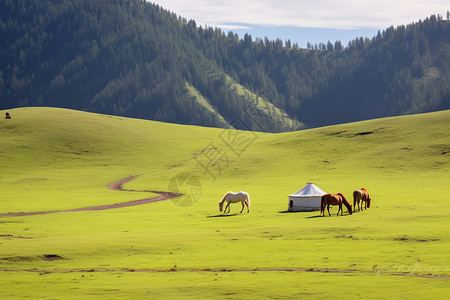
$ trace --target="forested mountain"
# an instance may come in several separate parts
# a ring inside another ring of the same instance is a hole
[[[386,116],[423,112],[450,108],[450,21],[434,16],[406,26],[390,27],[371,39],[357,38],[344,47],[339,41],[301,49],[289,41],[252,39],[248,34],[242,40],[234,33],[226,34],[219,29],[198,27],[194,20],[189,21],[156,5],[141,0],[42,0],[38,1],[16,0],[1,0],[0,8],[0,109],[24,106],[55,106],[125,116],[188,124],[224,127],[228,124],[238,128],[265,131],[284,131]]]

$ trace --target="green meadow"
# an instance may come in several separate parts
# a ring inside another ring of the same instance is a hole
[[[450,291],[450,123],[450,111],[389,118],[276,134],[179,125],[53,108],[21,108],[9,110],[12,120],[3,119],[5,111],[0,113],[0,298],[69,299],[119,299],[154,298],[160,299],[221,298],[225,299],[296,298],[379,298],[436,299],[447,297]],[[353,205],[352,192],[362,187],[368,190],[373,201],[370,208],[350,215],[345,208],[343,216],[336,216],[337,206],[330,209],[332,216],[322,217],[318,211],[288,213],[288,195],[299,190],[311,181],[328,193],[343,193]],[[65,210],[125,202],[159,196],[148,190],[182,192],[182,197],[141,205],[105,210],[14,216],[7,213]],[[241,204],[233,204],[228,215],[219,214],[218,203],[226,191],[248,191],[251,198],[251,212],[240,214]],[[131,175],[138,176],[122,186],[125,191],[109,190],[108,185]]]

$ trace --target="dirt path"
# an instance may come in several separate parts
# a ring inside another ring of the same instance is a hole
[[[145,204],[160,201],[166,200],[177,197],[183,195],[179,193],[166,192],[147,190],[126,190],[121,186],[137,177],[135,174],[134,176],[130,176],[117,181],[109,185],[108,184],[108,189],[128,192],[151,193],[159,194],[159,196],[152,198],[148,198],[121,203],[80,208],[65,210],[38,211],[30,212],[12,212],[5,214],[0,214],[0,216],[7,216],[11,217],[18,216],[26,216],[58,213],[69,212],[92,211],[99,210],[103,210],[133,206]]]
[[[155,273],[186,272],[208,272],[212,273],[235,272],[311,272],[316,273],[339,274],[377,274],[377,276],[382,276],[386,275],[393,276],[407,276],[432,279],[450,280],[450,276],[441,276],[429,274],[401,273],[391,272],[383,272],[379,273],[374,271],[344,270],[335,269],[305,268],[260,268],[238,269],[222,269],[224,268],[216,269],[212,268],[200,269],[181,268],[161,269],[131,269],[127,268],[105,269],[101,268],[95,269],[20,269],[14,269],[0,268],[0,272],[30,272],[44,274],[74,273],[109,272],[120,272]]]

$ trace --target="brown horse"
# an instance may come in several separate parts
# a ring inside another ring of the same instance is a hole
[[[369,194],[365,188],[360,188],[362,189],[356,190],[353,192],[354,204],[353,204],[355,211],[356,209],[356,203],[358,206],[358,211],[361,210],[362,210],[362,202],[361,205],[361,209],[360,206],[360,201],[363,202],[364,202],[364,209],[370,208],[371,199],[369,195]]]
[[[330,205],[338,205],[339,207],[337,215],[339,215],[340,211],[342,216],[343,214],[342,204],[343,204],[347,207],[349,214],[352,214],[352,206],[346,199],[343,194],[339,193],[337,194],[324,194],[321,198],[321,208],[320,212],[324,217],[325,215],[325,206],[326,206],[330,217],[331,215],[329,209]]]

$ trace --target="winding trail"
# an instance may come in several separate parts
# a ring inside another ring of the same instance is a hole
[[[165,192],[160,191],[144,190],[128,190],[123,188],[122,185],[136,178],[138,175],[131,175],[131,176],[124,178],[113,183],[107,186],[109,189],[127,192],[152,193],[159,194],[159,196],[152,198],[148,198],[121,203],[95,206],[72,209],[64,210],[39,211],[29,212],[11,212],[4,214],[0,214],[0,216],[7,216],[11,217],[18,216],[27,216],[49,214],[69,212],[93,211],[100,210],[105,210],[140,205],[155,202],[166,200],[181,196],[181,193]]]

